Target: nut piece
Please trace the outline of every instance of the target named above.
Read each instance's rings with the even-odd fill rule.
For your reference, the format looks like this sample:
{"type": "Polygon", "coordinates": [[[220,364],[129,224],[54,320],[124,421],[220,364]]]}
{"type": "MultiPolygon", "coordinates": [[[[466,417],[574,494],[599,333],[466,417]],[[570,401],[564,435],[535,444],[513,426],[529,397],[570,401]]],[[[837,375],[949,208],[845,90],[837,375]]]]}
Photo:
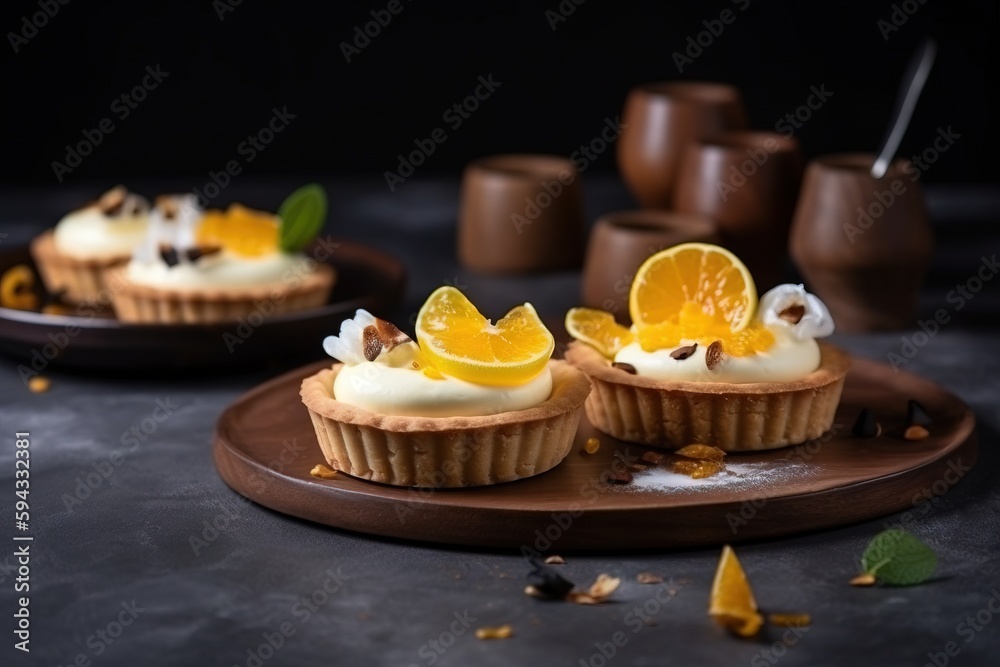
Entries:
{"type": "Polygon", "coordinates": [[[636,368],[632,365],[627,363],[621,362],[615,362],[611,364],[612,367],[633,375],[637,374],[636,368]]]}
{"type": "Polygon", "coordinates": [[[666,458],[664,454],[658,452],[652,451],[647,451],[642,454],[641,459],[646,462],[654,465],[658,465],[662,463],[666,458]]]}
{"type": "Polygon", "coordinates": [[[678,348],[671,352],[670,355],[673,359],[682,360],[689,358],[696,350],[698,346],[698,342],[694,344],[678,348]]]}
{"type": "Polygon", "coordinates": [[[806,311],[805,306],[801,304],[795,304],[788,307],[778,313],[778,317],[793,324],[798,324],[804,316],[806,311]]]}
{"type": "Polygon", "coordinates": [[[904,432],[904,439],[913,441],[925,439],[930,435],[929,431],[924,427],[920,425],[910,425],[904,432]]]}
{"type": "Polygon", "coordinates": [[[548,565],[562,565],[566,563],[565,559],[558,555],[551,555],[545,558],[544,563],[548,565]]]}
{"type": "Polygon", "coordinates": [[[379,337],[377,328],[373,325],[367,325],[363,331],[363,350],[366,360],[373,361],[379,356],[383,348],[383,344],[379,337]]]}
{"type": "Polygon", "coordinates": [[[408,336],[392,323],[376,317],[375,322],[375,326],[379,340],[387,351],[394,349],[397,345],[411,341],[410,337],[408,336]]]}
{"type": "Polygon", "coordinates": [[[663,583],[664,579],[662,576],[648,572],[641,572],[636,577],[636,581],[641,584],[652,584],[663,583]]]}
{"type": "Polygon", "coordinates": [[[781,627],[803,627],[811,625],[811,616],[806,613],[772,613],[768,615],[768,621],[772,624],[781,627]]]}
{"type": "Polygon", "coordinates": [[[114,215],[120,212],[128,190],[122,185],[118,185],[103,194],[98,201],[98,206],[105,215],[114,215]]]}
{"type": "Polygon", "coordinates": [[[606,474],[606,482],[609,484],[630,484],[633,480],[633,475],[628,469],[618,472],[610,469],[606,474]]]}
{"type": "Polygon", "coordinates": [[[849,581],[850,585],[854,586],[865,587],[874,585],[876,582],[875,576],[871,574],[860,574],[849,581]]]}
{"type": "Polygon", "coordinates": [[[505,625],[493,627],[485,627],[477,628],[475,632],[475,637],[480,640],[503,639],[510,638],[513,634],[513,629],[511,625],[505,623],[505,625]]]}
{"type": "Polygon", "coordinates": [[[29,390],[33,393],[43,393],[48,391],[51,387],[51,383],[49,379],[39,375],[37,375],[30,378],[27,385],[29,390]]]}
{"type": "Polygon", "coordinates": [[[156,207],[160,209],[164,218],[168,220],[174,219],[178,216],[180,209],[177,198],[169,195],[160,195],[154,201],[156,207]]]}
{"type": "Polygon", "coordinates": [[[600,444],[600,440],[595,437],[589,437],[585,442],[584,447],[584,451],[589,454],[594,454],[599,450],[600,444]]]}
{"type": "Polygon", "coordinates": [[[310,471],[310,475],[322,479],[333,479],[337,476],[338,472],[322,464],[316,464],[310,471]]]}
{"type": "Polygon", "coordinates": [[[706,351],[706,362],[707,368],[711,371],[713,370],[721,364],[725,358],[722,342],[719,339],[710,344],[706,351]]]}

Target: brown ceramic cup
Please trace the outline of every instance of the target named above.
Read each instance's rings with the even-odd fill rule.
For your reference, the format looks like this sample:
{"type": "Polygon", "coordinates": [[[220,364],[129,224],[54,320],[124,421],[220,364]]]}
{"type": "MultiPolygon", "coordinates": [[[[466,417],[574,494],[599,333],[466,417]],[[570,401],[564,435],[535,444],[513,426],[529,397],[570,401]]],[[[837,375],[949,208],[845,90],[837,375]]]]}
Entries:
{"type": "Polygon", "coordinates": [[[672,212],[647,210],[609,212],[598,219],[590,234],[584,265],[581,293],[583,305],[611,312],[622,323],[629,323],[628,300],[631,283],[636,271],[649,256],[666,248],[685,242],[717,243],[715,222],[702,216],[672,212]]]}
{"type": "Polygon", "coordinates": [[[812,161],[806,171],[802,192],[795,212],[790,241],[792,258],[809,286],[827,305],[839,330],[853,332],[902,329],[915,326],[918,293],[927,272],[933,251],[933,237],[922,192],[918,182],[919,172],[903,159],[893,161],[883,179],[876,180],[869,174],[875,155],[858,153],[823,156],[812,161]]]}
{"type": "Polygon", "coordinates": [[[643,208],[667,209],[671,207],[678,168],[685,149],[690,143],[722,131],[745,128],[747,124],[746,115],[739,91],[731,85],[699,82],[660,82],[641,85],[631,89],[626,99],[622,116],[622,133],[617,142],[616,152],[618,165],[624,181],[643,208]]]}
{"type": "Polygon", "coordinates": [[[797,140],[778,133],[741,131],[723,133],[690,145],[685,152],[675,192],[677,211],[700,214],[714,219],[718,225],[721,242],[745,262],[760,293],[785,281],[788,235],[802,177],[804,160],[797,140]]]}
{"type": "Polygon", "coordinates": [[[481,158],[469,164],[463,173],[458,231],[458,252],[461,263],[467,268],[485,272],[510,273],[579,268],[581,264],[585,238],[585,222],[579,172],[567,158],[543,155],[509,154],[481,158]]]}

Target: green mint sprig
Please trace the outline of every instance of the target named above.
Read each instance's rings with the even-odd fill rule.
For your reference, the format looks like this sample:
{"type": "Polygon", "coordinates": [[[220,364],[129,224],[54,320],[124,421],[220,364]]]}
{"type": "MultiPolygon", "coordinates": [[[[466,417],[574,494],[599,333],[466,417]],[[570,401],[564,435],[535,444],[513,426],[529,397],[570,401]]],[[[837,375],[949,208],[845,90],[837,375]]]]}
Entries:
{"type": "Polygon", "coordinates": [[[287,197],[279,208],[278,215],[280,219],[279,242],[281,250],[288,252],[296,252],[301,250],[314,240],[321,230],[327,216],[327,199],[325,191],[320,185],[313,183],[299,188],[287,197]]]}
{"type": "Polygon", "coordinates": [[[908,586],[923,583],[931,577],[937,566],[937,556],[924,542],[905,530],[894,528],[878,533],[870,542],[862,555],[861,563],[864,574],[873,578],[881,584],[892,586],[908,586]]]}

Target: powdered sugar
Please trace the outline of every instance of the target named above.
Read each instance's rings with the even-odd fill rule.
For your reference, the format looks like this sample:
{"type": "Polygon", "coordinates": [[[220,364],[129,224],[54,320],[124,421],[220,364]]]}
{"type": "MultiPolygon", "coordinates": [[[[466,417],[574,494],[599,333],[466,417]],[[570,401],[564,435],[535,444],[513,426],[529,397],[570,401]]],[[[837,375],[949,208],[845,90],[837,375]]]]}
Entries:
{"type": "Polygon", "coordinates": [[[654,491],[683,494],[696,493],[700,490],[724,488],[735,491],[746,491],[763,495],[770,489],[778,489],[786,486],[789,481],[813,475],[816,471],[816,467],[800,461],[791,461],[786,458],[768,461],[737,463],[726,463],[724,471],[710,477],[699,479],[693,479],[688,476],[675,473],[664,467],[653,467],[634,474],[633,482],[627,486],[617,487],[626,490],[654,491]]]}

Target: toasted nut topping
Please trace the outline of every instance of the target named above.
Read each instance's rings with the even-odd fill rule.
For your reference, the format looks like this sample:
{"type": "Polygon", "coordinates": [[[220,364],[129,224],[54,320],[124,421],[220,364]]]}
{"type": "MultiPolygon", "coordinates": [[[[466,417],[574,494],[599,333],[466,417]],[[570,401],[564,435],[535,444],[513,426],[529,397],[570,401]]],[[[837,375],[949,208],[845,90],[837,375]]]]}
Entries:
{"type": "Polygon", "coordinates": [[[502,626],[490,627],[485,627],[477,628],[475,632],[475,637],[480,640],[503,639],[510,638],[513,634],[513,629],[511,625],[507,624],[502,626]]]}
{"type": "Polygon", "coordinates": [[[638,573],[636,577],[636,581],[641,584],[655,584],[664,582],[664,578],[662,576],[648,572],[638,573]]]}
{"type": "Polygon", "coordinates": [[[585,442],[584,447],[584,451],[589,454],[594,454],[599,450],[600,446],[600,440],[595,437],[589,437],[585,442]]]}
{"type": "Polygon", "coordinates": [[[806,613],[773,613],[768,615],[768,619],[771,624],[781,627],[803,627],[811,625],[811,616],[806,613]]]}
{"type": "Polygon", "coordinates": [[[121,208],[124,203],[127,190],[124,186],[118,185],[104,193],[98,200],[98,206],[105,215],[114,215],[120,212],[121,208]]]}
{"type": "Polygon", "coordinates": [[[683,360],[689,358],[696,350],[699,344],[695,343],[694,344],[678,348],[670,353],[671,357],[677,360],[683,360]]]}
{"type": "Polygon", "coordinates": [[[29,379],[28,386],[29,391],[36,393],[43,393],[48,391],[52,385],[48,378],[41,376],[34,376],[29,379]]]}
{"type": "Polygon", "coordinates": [[[176,198],[168,195],[160,195],[155,200],[155,204],[161,211],[165,219],[170,220],[176,218],[180,211],[178,202],[176,198]]]}
{"type": "Polygon", "coordinates": [[[722,342],[717,340],[710,344],[706,351],[706,363],[707,367],[710,371],[713,370],[721,364],[725,357],[722,342]]]}
{"type": "Polygon", "coordinates": [[[369,361],[374,361],[382,351],[384,345],[379,338],[378,332],[376,326],[372,325],[367,325],[363,331],[363,349],[365,358],[369,361]]]}
{"type": "Polygon", "coordinates": [[[327,479],[332,479],[337,476],[338,472],[322,464],[316,464],[310,471],[310,475],[318,478],[327,479]]]}
{"type": "Polygon", "coordinates": [[[646,462],[654,465],[658,465],[662,463],[666,458],[664,454],[658,452],[652,451],[647,451],[642,454],[641,459],[646,462]]]}
{"type": "Polygon", "coordinates": [[[390,351],[400,344],[412,341],[408,336],[392,323],[382,319],[376,318],[375,325],[379,339],[386,351],[390,351]]]}
{"type": "Polygon", "coordinates": [[[919,425],[913,425],[906,428],[904,432],[904,438],[907,440],[921,440],[927,438],[930,434],[928,430],[924,427],[919,425]]]}
{"type": "Polygon", "coordinates": [[[631,472],[627,470],[625,470],[618,472],[612,470],[607,472],[606,477],[607,484],[627,484],[633,482],[633,476],[631,472]]]}
{"type": "Polygon", "coordinates": [[[705,460],[722,461],[726,456],[725,452],[718,448],[702,444],[690,444],[673,452],[677,455],[694,459],[705,460]]]}
{"type": "Polygon", "coordinates": [[[788,307],[778,313],[778,317],[793,324],[798,324],[805,314],[806,310],[804,305],[796,304],[788,307]]]}
{"type": "Polygon", "coordinates": [[[870,574],[863,574],[857,576],[850,580],[850,585],[863,587],[875,585],[876,581],[874,575],[870,574]]]}
{"type": "Polygon", "coordinates": [[[550,565],[561,565],[566,563],[565,559],[558,555],[551,555],[545,558],[544,563],[550,565]]]}
{"type": "Polygon", "coordinates": [[[601,603],[616,591],[620,585],[621,579],[602,573],[597,578],[587,592],[571,592],[566,597],[567,601],[579,604],[589,605],[601,603]]]}
{"type": "Polygon", "coordinates": [[[621,362],[616,362],[612,363],[612,367],[633,375],[637,374],[636,368],[632,365],[627,363],[621,362]]]}

